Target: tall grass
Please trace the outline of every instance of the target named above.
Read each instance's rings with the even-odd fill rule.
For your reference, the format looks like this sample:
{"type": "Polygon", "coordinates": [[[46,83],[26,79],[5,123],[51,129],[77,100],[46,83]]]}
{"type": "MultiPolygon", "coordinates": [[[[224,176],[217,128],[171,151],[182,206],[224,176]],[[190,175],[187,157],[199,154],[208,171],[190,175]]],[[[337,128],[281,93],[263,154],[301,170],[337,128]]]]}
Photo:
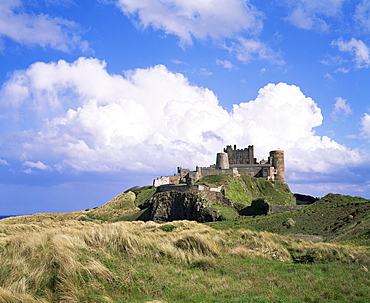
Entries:
{"type": "Polygon", "coordinates": [[[370,260],[366,250],[345,246],[322,243],[316,244],[268,233],[246,230],[230,231],[217,231],[204,225],[187,221],[171,222],[174,227],[171,231],[162,230],[163,225],[151,222],[139,222],[95,223],[70,220],[63,222],[52,221],[26,226],[0,221],[0,302],[143,302],[157,300],[172,302],[252,302],[252,299],[265,298],[263,302],[316,301],[325,291],[327,300],[348,300],[338,296],[336,292],[347,293],[347,299],[360,301],[367,297],[370,286],[367,270],[370,260]],[[333,282],[325,283],[319,281],[331,278],[333,282]],[[328,285],[333,289],[328,292],[328,285]]]}

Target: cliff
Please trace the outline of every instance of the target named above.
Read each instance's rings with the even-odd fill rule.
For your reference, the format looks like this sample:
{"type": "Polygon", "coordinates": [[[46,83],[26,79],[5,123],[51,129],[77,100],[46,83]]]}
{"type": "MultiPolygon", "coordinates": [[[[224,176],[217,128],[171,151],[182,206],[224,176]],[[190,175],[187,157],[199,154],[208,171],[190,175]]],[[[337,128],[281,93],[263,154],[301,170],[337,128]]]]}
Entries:
{"type": "Polygon", "coordinates": [[[159,193],[152,197],[149,203],[149,218],[154,221],[161,222],[165,222],[177,220],[194,220],[198,222],[210,222],[217,221],[222,219],[218,211],[212,208],[212,203],[204,193],[198,191],[186,192],[171,191],[167,192],[159,193]]]}

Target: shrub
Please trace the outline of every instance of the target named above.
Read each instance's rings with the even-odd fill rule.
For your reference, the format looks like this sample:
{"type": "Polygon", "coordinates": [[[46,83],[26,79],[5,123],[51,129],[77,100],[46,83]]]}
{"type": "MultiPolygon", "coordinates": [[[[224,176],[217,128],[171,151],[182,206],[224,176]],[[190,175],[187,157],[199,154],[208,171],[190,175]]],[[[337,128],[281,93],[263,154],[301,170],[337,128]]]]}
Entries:
{"type": "Polygon", "coordinates": [[[161,229],[166,232],[171,232],[177,227],[173,225],[169,225],[167,224],[168,225],[163,225],[159,227],[161,229]]]}
{"type": "Polygon", "coordinates": [[[287,228],[291,228],[295,226],[296,222],[291,218],[287,218],[283,223],[283,226],[286,226],[287,228]]]}

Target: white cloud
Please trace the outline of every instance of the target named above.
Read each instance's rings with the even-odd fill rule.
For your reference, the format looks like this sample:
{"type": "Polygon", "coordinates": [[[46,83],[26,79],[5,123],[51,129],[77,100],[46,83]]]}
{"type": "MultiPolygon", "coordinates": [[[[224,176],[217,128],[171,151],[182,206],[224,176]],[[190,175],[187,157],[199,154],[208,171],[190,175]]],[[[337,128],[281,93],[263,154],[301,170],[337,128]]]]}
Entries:
{"type": "Polygon", "coordinates": [[[324,76],[324,78],[330,81],[333,81],[334,79],[334,77],[329,73],[325,73],[324,76]]]}
{"type": "Polygon", "coordinates": [[[290,9],[289,14],[285,19],[291,23],[295,26],[300,28],[309,30],[313,29],[321,31],[326,31],[330,28],[330,24],[328,24],[323,18],[338,16],[341,10],[343,4],[345,0],[324,0],[326,1],[318,0],[285,0],[288,7],[290,9]]]}
{"type": "Polygon", "coordinates": [[[346,68],[342,67],[338,68],[335,70],[335,73],[339,73],[337,72],[341,73],[345,73],[343,74],[349,73],[350,70],[346,68]]]}
{"type": "Polygon", "coordinates": [[[326,59],[321,60],[320,62],[325,65],[340,65],[348,61],[339,56],[334,56],[326,55],[326,59]]]}
{"type": "Polygon", "coordinates": [[[334,45],[338,46],[339,50],[343,52],[350,52],[354,57],[353,61],[356,63],[356,68],[368,68],[370,65],[370,52],[369,48],[363,41],[352,38],[351,40],[347,42],[343,41],[343,39],[339,39],[335,41],[332,42],[332,45],[334,45]]]}
{"type": "Polygon", "coordinates": [[[73,49],[77,48],[86,51],[89,49],[88,42],[83,40],[79,34],[79,27],[75,22],[58,17],[52,17],[48,15],[29,13],[25,12],[21,0],[2,0],[0,4],[0,38],[3,36],[8,37],[18,43],[26,45],[39,45],[42,47],[48,47],[65,52],[68,52],[73,49]]]}
{"type": "Polygon", "coordinates": [[[0,165],[9,165],[9,164],[6,160],[0,159],[0,165]]]}
{"type": "Polygon", "coordinates": [[[363,0],[357,5],[354,17],[367,31],[370,31],[370,1],[368,0],[363,0]]]}
{"type": "Polygon", "coordinates": [[[234,43],[233,41],[230,47],[226,47],[230,52],[235,54],[238,60],[242,61],[242,62],[246,63],[250,61],[258,59],[267,60],[276,64],[282,65],[284,62],[282,59],[280,54],[274,51],[265,44],[260,41],[252,39],[238,38],[234,43]]]}
{"type": "MultiPolygon", "coordinates": [[[[228,144],[237,144],[240,148],[251,144],[255,145],[256,155],[259,159],[267,157],[270,150],[279,148],[286,151],[287,174],[315,173],[326,174],[362,163],[364,159],[358,150],[351,150],[328,138],[315,135],[314,128],[321,125],[323,119],[320,108],[296,86],[283,83],[267,85],[260,90],[255,100],[234,105],[232,112],[228,112],[219,105],[217,97],[208,89],[192,85],[182,74],[170,72],[166,67],[159,65],[151,68],[128,71],[123,75],[112,75],[107,72],[104,62],[93,59],[81,58],[71,64],[61,60],[57,63],[36,63],[27,70],[15,73],[3,87],[0,99],[1,105],[10,98],[16,100],[13,110],[19,112],[27,112],[28,117],[34,114],[41,126],[29,125],[39,131],[25,130],[19,142],[12,142],[6,153],[18,157],[30,166],[38,164],[40,170],[42,162],[25,162],[31,159],[39,159],[60,170],[72,168],[78,171],[98,171],[135,170],[143,172],[174,171],[177,166],[188,167],[194,169],[195,165],[208,165],[214,163],[215,154],[228,144]],[[10,87],[18,87],[22,94],[10,87]]],[[[19,137],[13,135],[14,141],[19,137]]],[[[21,114],[18,119],[24,119],[21,114]]]]}
{"type": "Polygon", "coordinates": [[[23,166],[26,166],[30,168],[35,168],[41,170],[49,170],[50,168],[50,166],[44,164],[40,161],[35,162],[29,161],[25,161],[23,164],[23,166]]]}
{"type": "Polygon", "coordinates": [[[248,1],[242,0],[214,0],[200,1],[178,0],[144,0],[140,1],[128,0],[118,0],[117,4],[125,14],[129,16],[145,28],[151,26],[158,30],[162,30],[168,34],[173,34],[179,37],[182,45],[191,45],[193,38],[202,40],[208,38],[216,39],[229,38],[240,32],[250,32],[257,33],[262,29],[261,14],[248,1]]]}
{"type": "MultiPolygon", "coordinates": [[[[4,85],[1,103],[16,99],[14,111],[27,111],[28,118],[33,113],[39,120],[48,119],[37,136],[37,140],[22,151],[27,154],[41,144],[66,160],[62,164],[80,170],[142,169],[144,167],[175,167],[179,163],[187,161],[195,154],[193,165],[205,158],[203,144],[203,133],[212,130],[229,119],[228,113],[219,106],[216,96],[210,90],[190,85],[184,75],[171,73],[163,65],[147,69],[139,69],[127,72],[124,77],[120,75],[109,75],[105,69],[105,63],[97,60],[82,58],[71,64],[61,61],[49,64],[37,63],[25,71],[19,71],[4,85]],[[19,89],[9,89],[15,86],[19,89]],[[18,95],[18,91],[25,92],[18,95]]],[[[208,146],[215,140],[208,139],[208,146]]]]}
{"type": "Polygon", "coordinates": [[[347,103],[347,100],[340,97],[336,97],[335,100],[336,100],[333,111],[331,114],[332,118],[335,120],[337,120],[341,114],[345,116],[352,114],[351,104],[347,103]]]}
{"type": "Polygon", "coordinates": [[[367,113],[366,112],[361,120],[361,127],[362,135],[365,137],[370,138],[370,115],[367,113]]]}
{"type": "MultiPolygon", "coordinates": [[[[267,60],[275,64],[284,64],[280,54],[274,51],[264,43],[260,41],[258,37],[262,30],[264,14],[260,12],[251,4],[249,0],[215,0],[199,1],[177,0],[144,0],[140,1],[126,0],[116,0],[119,8],[135,23],[143,28],[152,27],[157,30],[162,30],[167,34],[172,34],[178,36],[180,40],[180,46],[185,47],[193,44],[194,40],[205,40],[209,39],[216,43],[217,46],[224,48],[235,54],[237,58],[245,63],[255,59],[267,60]]],[[[216,64],[223,64],[225,68],[232,69],[232,64],[228,61],[220,61],[216,64]]]]}
{"type": "Polygon", "coordinates": [[[216,64],[219,65],[220,65],[229,70],[232,70],[236,68],[230,61],[226,60],[222,60],[216,59],[216,64]]]}
{"type": "MultiPolygon", "coordinates": [[[[255,145],[257,150],[260,148],[266,152],[270,150],[279,148],[286,151],[286,159],[288,170],[304,172],[319,172],[325,174],[336,170],[343,165],[355,165],[363,159],[358,150],[351,150],[325,136],[321,137],[314,134],[314,127],[321,125],[323,117],[320,110],[312,99],[304,96],[298,87],[281,83],[276,85],[270,84],[261,89],[257,98],[253,101],[234,106],[233,123],[240,123],[239,127],[243,129],[237,137],[237,142],[242,142],[242,145],[246,145],[251,141],[255,145]]],[[[264,155],[259,154],[260,158],[264,155]]]]}

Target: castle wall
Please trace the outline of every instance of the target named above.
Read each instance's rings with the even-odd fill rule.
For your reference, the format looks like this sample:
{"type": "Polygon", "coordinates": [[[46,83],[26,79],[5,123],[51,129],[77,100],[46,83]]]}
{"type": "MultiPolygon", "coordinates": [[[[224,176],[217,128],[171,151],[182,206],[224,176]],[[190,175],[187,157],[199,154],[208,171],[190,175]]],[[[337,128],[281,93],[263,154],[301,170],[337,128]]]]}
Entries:
{"type": "Polygon", "coordinates": [[[185,192],[189,190],[189,187],[186,185],[179,185],[169,184],[165,184],[158,187],[157,188],[157,192],[163,192],[176,190],[175,191],[185,192]]]}
{"type": "Polygon", "coordinates": [[[256,164],[252,165],[231,165],[231,167],[235,167],[237,168],[239,173],[255,177],[262,177],[268,179],[273,179],[273,174],[271,177],[271,169],[270,171],[271,166],[267,164],[268,165],[261,165],[256,164]]]}
{"type": "Polygon", "coordinates": [[[153,180],[153,186],[156,187],[163,185],[170,184],[176,184],[180,183],[180,176],[178,175],[174,175],[172,176],[163,176],[153,180]]]}
{"type": "Polygon", "coordinates": [[[227,169],[223,169],[207,168],[202,167],[201,170],[201,177],[203,177],[211,175],[221,175],[228,174],[233,175],[233,169],[231,168],[227,169]]]}
{"type": "Polygon", "coordinates": [[[167,184],[169,184],[169,176],[164,176],[157,178],[153,180],[153,186],[156,187],[167,184]]]}
{"type": "Polygon", "coordinates": [[[253,145],[248,146],[248,148],[240,149],[236,149],[236,145],[234,145],[234,150],[229,144],[224,150],[225,154],[226,152],[228,156],[229,165],[251,164],[256,164],[256,160],[254,157],[254,150],[253,145]]]}
{"type": "Polygon", "coordinates": [[[157,192],[175,191],[186,192],[190,190],[204,191],[217,192],[221,192],[222,186],[221,186],[214,188],[210,188],[203,185],[194,185],[190,186],[186,185],[166,184],[165,184],[163,185],[162,185],[157,188],[157,192]]]}

